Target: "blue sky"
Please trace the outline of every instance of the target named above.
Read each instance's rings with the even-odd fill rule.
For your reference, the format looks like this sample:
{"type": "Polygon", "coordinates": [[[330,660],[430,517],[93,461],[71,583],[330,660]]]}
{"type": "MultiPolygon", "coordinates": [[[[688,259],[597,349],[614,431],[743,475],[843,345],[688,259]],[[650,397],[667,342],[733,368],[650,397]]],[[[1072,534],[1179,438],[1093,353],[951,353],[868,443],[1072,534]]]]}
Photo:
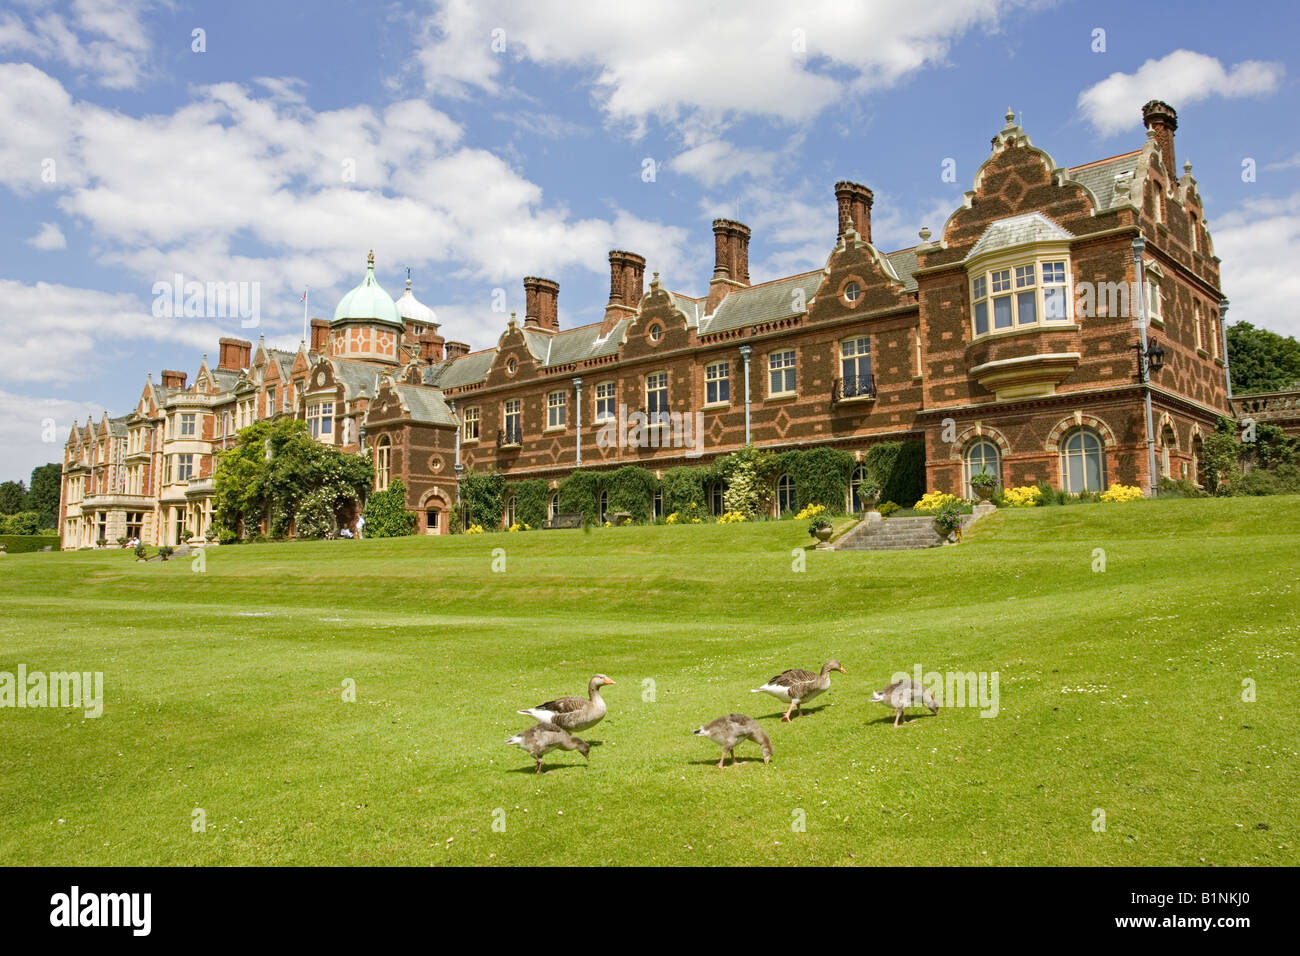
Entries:
{"type": "Polygon", "coordinates": [[[188,3],[181,0],[10,0],[0,11],[0,292],[6,354],[0,373],[0,438],[7,450],[0,479],[25,478],[33,466],[57,458],[73,420],[130,409],[151,369],[195,370],[204,351],[215,363],[218,337],[231,334],[292,348],[302,333],[301,291],[311,285],[311,315],[331,317],[338,298],[360,279],[372,247],[381,283],[397,297],[409,266],[418,296],[437,311],[445,337],[489,347],[522,302],[521,277],[538,274],[559,280],[562,327],[598,321],[608,294],[607,250],[639,251],[674,290],[701,295],[712,271],[711,218],[735,217],[752,227],[751,272],[754,282],[823,266],[836,232],[833,182],[847,177],[874,189],[873,237],[886,251],[912,245],[922,225],[937,233],[968,187],[1010,105],[1035,144],[1072,166],[1141,146],[1140,103],[1159,96],[1179,110],[1178,157],[1193,160],[1235,319],[1300,333],[1300,136],[1294,39],[1300,19],[1292,3],[1164,4],[936,0],[932,2],[550,3],[188,3]],[[190,280],[257,284],[260,325],[245,329],[238,318],[155,317],[153,287],[178,272],[190,280]],[[505,289],[507,314],[493,311],[494,290],[505,289]],[[955,161],[956,183],[940,178],[945,159],[955,161]]]}

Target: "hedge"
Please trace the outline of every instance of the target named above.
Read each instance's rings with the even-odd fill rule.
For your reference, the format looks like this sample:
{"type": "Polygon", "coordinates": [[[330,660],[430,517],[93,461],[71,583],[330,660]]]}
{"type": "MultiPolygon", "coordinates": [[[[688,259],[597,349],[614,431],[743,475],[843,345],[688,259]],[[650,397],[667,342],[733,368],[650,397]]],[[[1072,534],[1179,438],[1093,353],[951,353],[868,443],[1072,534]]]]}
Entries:
{"type": "Polygon", "coordinates": [[[706,495],[706,478],[708,474],[707,469],[685,466],[678,466],[666,471],[662,480],[663,503],[665,516],[674,513],[687,519],[708,517],[708,503],[706,495]]]}
{"type": "Polygon", "coordinates": [[[515,508],[515,521],[522,526],[526,524],[535,529],[542,528],[547,520],[547,496],[549,485],[545,479],[532,479],[520,481],[510,482],[506,485],[506,498],[513,496],[515,508]]]}
{"type": "Polygon", "coordinates": [[[855,465],[854,457],[846,451],[830,448],[818,448],[813,450],[784,452],[779,457],[782,471],[790,476],[794,482],[798,510],[813,504],[822,505],[831,513],[843,513],[846,505],[848,483],[855,465]]]}
{"type": "Polygon", "coordinates": [[[598,497],[600,489],[600,476],[594,472],[582,470],[576,470],[559,483],[557,506],[559,513],[582,513],[588,523],[595,524],[598,520],[598,497]]]}
{"type": "Polygon", "coordinates": [[[870,446],[864,458],[868,479],[880,487],[880,501],[894,501],[902,507],[910,507],[925,494],[925,445],[920,442],[883,442],[870,446]]]}
{"type": "Polygon", "coordinates": [[[469,525],[479,525],[486,531],[499,530],[501,526],[506,484],[504,477],[496,473],[485,473],[467,472],[462,478],[460,484],[461,507],[469,511],[469,525]]]}
{"type": "Polygon", "coordinates": [[[8,553],[12,554],[39,551],[48,545],[55,551],[59,550],[60,545],[59,536],[37,535],[0,534],[0,543],[4,544],[8,553]]]}
{"type": "Polygon", "coordinates": [[[368,498],[365,509],[365,525],[363,533],[365,537],[380,538],[406,536],[414,533],[417,522],[416,514],[406,509],[406,491],[403,483],[395,478],[385,490],[372,493],[368,498]]]}

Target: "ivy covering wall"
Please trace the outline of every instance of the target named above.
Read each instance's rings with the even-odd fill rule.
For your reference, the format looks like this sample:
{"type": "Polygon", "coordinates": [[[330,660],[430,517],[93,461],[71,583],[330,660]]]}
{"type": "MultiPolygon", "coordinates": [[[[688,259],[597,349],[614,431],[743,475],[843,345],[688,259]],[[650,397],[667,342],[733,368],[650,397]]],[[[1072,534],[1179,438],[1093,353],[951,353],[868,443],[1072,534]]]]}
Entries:
{"type": "Polygon", "coordinates": [[[467,472],[462,476],[460,484],[460,497],[463,509],[468,510],[468,525],[480,525],[484,530],[496,530],[500,528],[503,510],[506,481],[502,475],[494,473],[467,472]]]}
{"type": "Polygon", "coordinates": [[[514,504],[514,519],[520,526],[527,525],[534,529],[543,527],[547,519],[547,501],[549,485],[545,479],[530,479],[528,480],[507,482],[505,494],[507,499],[513,496],[514,504]]]}
{"type": "Polygon", "coordinates": [[[869,479],[881,487],[880,502],[891,501],[903,507],[910,507],[925,494],[925,448],[922,442],[899,442],[878,443],[867,450],[864,460],[869,479]]]}

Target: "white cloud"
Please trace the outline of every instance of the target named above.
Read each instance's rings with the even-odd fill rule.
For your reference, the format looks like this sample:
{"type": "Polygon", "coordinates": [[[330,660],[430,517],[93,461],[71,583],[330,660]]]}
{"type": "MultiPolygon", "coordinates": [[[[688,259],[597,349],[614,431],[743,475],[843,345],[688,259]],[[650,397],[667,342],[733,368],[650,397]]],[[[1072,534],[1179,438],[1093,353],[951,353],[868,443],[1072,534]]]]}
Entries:
{"type": "Polygon", "coordinates": [[[28,481],[31,471],[38,466],[62,460],[63,448],[75,421],[82,423],[92,418],[97,422],[104,412],[103,408],[89,403],[50,397],[36,398],[19,395],[0,389],[0,447],[6,448],[2,479],[28,481]]]}
{"type": "Polygon", "coordinates": [[[476,88],[496,95],[507,90],[503,75],[513,61],[525,59],[543,66],[573,68],[592,77],[596,99],[609,118],[640,129],[649,116],[671,121],[696,112],[712,117],[735,113],[770,116],[794,123],[812,117],[848,92],[887,88],[922,66],[942,62],[952,42],[974,27],[995,28],[1002,12],[1023,5],[1023,0],[936,0],[923,4],[902,0],[881,0],[871,3],[805,3],[794,0],[750,0],[741,14],[730,4],[706,5],[690,0],[664,0],[651,4],[533,2],[525,4],[504,0],[447,0],[427,20],[419,56],[429,90],[462,96],[476,88]]]}
{"type": "Polygon", "coordinates": [[[690,176],[709,188],[724,184],[741,175],[757,178],[771,175],[778,158],[775,152],[755,148],[739,147],[723,139],[714,139],[702,143],[681,153],[670,161],[669,168],[675,172],[690,176]]]}
{"type": "Polygon", "coordinates": [[[1235,98],[1268,94],[1277,89],[1284,72],[1283,64],[1250,60],[1225,68],[1217,58],[1180,48],[1160,59],[1147,60],[1134,74],[1117,72],[1080,93],[1077,103],[1078,109],[1102,136],[1112,136],[1141,123],[1141,106],[1151,99],[1159,99],[1179,108],[1216,96],[1235,98]]]}
{"type": "Polygon", "coordinates": [[[0,15],[0,53],[14,53],[63,64],[75,71],[88,74],[105,87],[118,90],[136,87],[145,74],[150,44],[149,35],[144,26],[144,15],[154,4],[153,0],[72,0],[52,10],[37,6],[26,20],[12,10],[0,15]]]}
{"type": "Polygon", "coordinates": [[[1294,266],[1300,259],[1300,191],[1282,199],[1264,198],[1249,201],[1210,223],[1215,252],[1222,260],[1222,288],[1231,301],[1227,322],[1246,321],[1282,334],[1300,337],[1300,315],[1294,306],[1300,299],[1300,274],[1294,266]]]}
{"type": "Polygon", "coordinates": [[[134,344],[143,340],[180,342],[197,348],[211,347],[221,335],[232,332],[205,320],[155,318],[148,303],[128,294],[111,293],[42,282],[27,284],[16,280],[0,279],[0,300],[7,304],[0,316],[0,337],[6,342],[6,380],[74,383],[84,378],[86,370],[117,355],[129,355],[134,344]]]}
{"type": "Polygon", "coordinates": [[[57,224],[49,222],[42,222],[37,234],[26,240],[27,244],[44,251],[64,249],[67,244],[65,236],[57,224]]]}

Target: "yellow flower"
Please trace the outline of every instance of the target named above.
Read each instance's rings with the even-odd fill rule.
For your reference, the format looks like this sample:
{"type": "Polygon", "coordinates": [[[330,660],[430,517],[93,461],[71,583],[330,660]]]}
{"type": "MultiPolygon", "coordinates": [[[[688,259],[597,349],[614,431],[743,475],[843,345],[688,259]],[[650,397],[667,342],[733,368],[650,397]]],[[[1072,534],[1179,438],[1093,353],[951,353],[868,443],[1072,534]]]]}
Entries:
{"type": "Polygon", "coordinates": [[[1008,505],[1014,507],[1035,507],[1041,502],[1041,489],[1036,486],[1021,486],[1005,489],[1003,498],[1008,505]]]}
{"type": "Polygon", "coordinates": [[[808,504],[795,516],[795,520],[806,520],[821,514],[827,510],[825,506],[821,504],[808,504]]]}
{"type": "Polygon", "coordinates": [[[1113,484],[1100,496],[1100,500],[1106,502],[1123,502],[1141,499],[1145,497],[1141,488],[1134,486],[1128,486],[1121,484],[1113,484]]]}
{"type": "Polygon", "coordinates": [[[678,523],[679,517],[678,512],[674,512],[666,516],[665,522],[667,524],[674,524],[678,523]]]}
{"type": "Polygon", "coordinates": [[[929,491],[914,506],[914,511],[925,513],[936,513],[951,505],[955,505],[960,501],[955,495],[938,491],[929,491]]]}

